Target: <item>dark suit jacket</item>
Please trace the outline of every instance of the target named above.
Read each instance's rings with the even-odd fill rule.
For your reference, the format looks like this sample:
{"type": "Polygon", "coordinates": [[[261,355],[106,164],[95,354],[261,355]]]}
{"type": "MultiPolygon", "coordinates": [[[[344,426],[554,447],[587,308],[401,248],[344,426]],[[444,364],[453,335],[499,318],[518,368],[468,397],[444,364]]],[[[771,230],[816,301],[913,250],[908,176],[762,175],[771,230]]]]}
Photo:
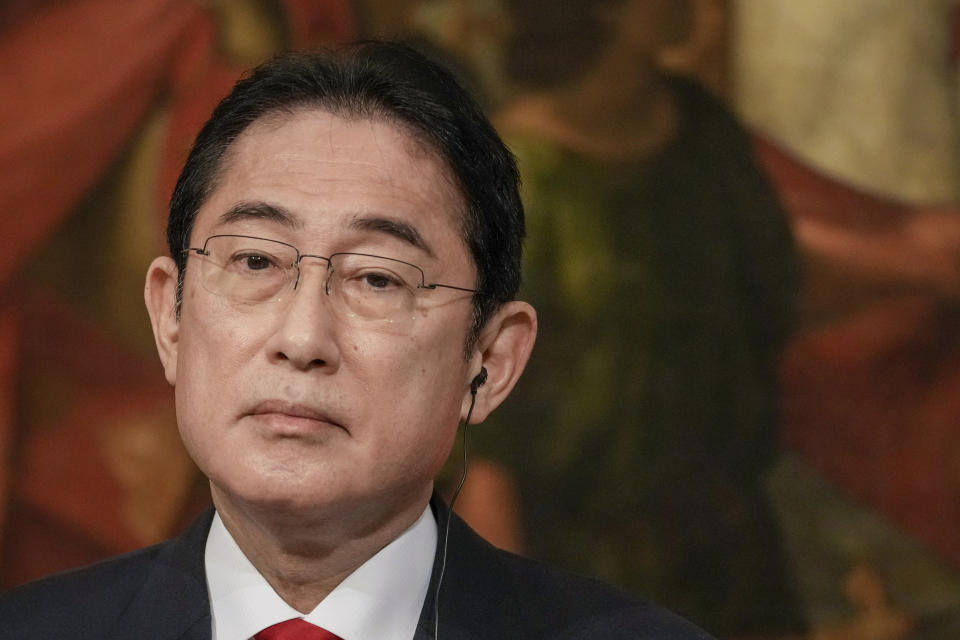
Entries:
{"type": "MultiPolygon", "coordinates": [[[[498,639],[551,640],[621,639],[710,640],[708,635],[672,614],[631,597],[601,583],[561,572],[492,547],[454,515],[451,523],[446,568],[439,596],[439,636],[440,640],[498,639]]],[[[133,640],[210,640],[211,619],[204,569],[204,547],[213,514],[211,509],[178,538],[158,545],[34,582],[0,597],[0,638],[7,640],[79,640],[88,639],[133,640]]],[[[438,578],[447,509],[438,499],[432,503],[441,532],[430,588],[414,640],[434,640],[434,587],[438,578]]]]}

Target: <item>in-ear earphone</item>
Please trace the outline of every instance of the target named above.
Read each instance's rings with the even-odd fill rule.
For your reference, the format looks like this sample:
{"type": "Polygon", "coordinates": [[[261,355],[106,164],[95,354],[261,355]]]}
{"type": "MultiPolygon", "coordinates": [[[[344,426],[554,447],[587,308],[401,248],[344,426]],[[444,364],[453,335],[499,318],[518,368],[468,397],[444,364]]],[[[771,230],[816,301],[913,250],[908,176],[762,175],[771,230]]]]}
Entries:
{"type": "Polygon", "coordinates": [[[487,371],[485,367],[481,367],[480,371],[473,379],[470,384],[471,395],[476,395],[477,391],[486,381],[488,376],[487,371]]]}

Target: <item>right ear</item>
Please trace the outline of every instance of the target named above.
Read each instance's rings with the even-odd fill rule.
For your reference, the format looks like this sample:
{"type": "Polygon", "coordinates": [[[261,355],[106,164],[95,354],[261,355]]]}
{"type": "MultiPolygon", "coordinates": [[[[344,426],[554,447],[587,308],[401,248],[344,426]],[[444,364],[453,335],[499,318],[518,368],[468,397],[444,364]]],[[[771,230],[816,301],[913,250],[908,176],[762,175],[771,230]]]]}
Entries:
{"type": "Polygon", "coordinates": [[[171,257],[158,257],[149,265],[144,290],[144,296],[153,331],[158,352],[167,380],[171,385],[175,385],[176,377],[179,330],[179,320],[177,316],[177,299],[178,269],[171,257]]]}

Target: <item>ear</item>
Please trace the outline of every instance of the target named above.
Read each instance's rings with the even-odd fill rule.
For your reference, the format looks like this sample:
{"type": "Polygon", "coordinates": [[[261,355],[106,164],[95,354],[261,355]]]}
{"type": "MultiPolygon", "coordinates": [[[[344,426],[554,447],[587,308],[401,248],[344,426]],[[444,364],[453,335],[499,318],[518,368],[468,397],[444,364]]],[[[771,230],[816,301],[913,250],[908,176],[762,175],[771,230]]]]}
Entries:
{"type": "Polygon", "coordinates": [[[144,292],[145,303],[149,314],[161,363],[164,369],[166,378],[171,385],[175,385],[176,377],[179,329],[179,322],[176,311],[178,272],[175,262],[170,257],[157,257],[151,264],[147,273],[144,292]]]}
{"type": "MultiPolygon", "coordinates": [[[[481,333],[471,360],[471,378],[479,373],[482,366],[487,372],[487,381],[478,389],[471,419],[472,424],[481,423],[509,395],[528,362],[535,341],[537,330],[537,318],[535,310],[527,302],[511,301],[503,306],[487,323],[481,333]]],[[[461,410],[461,418],[465,419],[470,406],[471,394],[467,391],[461,410]]]]}

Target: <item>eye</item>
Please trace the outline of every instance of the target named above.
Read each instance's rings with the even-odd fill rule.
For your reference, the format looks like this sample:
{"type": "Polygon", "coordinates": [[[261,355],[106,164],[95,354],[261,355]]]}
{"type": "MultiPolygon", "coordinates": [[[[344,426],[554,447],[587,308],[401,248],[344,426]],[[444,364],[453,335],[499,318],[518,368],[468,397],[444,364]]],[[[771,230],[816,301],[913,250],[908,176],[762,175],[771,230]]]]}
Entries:
{"type": "Polygon", "coordinates": [[[363,278],[364,282],[374,289],[384,289],[397,284],[397,281],[390,278],[381,273],[368,273],[363,278]]]}
{"type": "Polygon", "coordinates": [[[386,274],[382,273],[368,273],[362,275],[362,281],[368,286],[373,289],[383,290],[401,284],[397,279],[393,278],[386,274]]]}
{"type": "Polygon", "coordinates": [[[231,269],[241,273],[261,271],[280,266],[278,262],[274,257],[267,254],[250,252],[236,253],[232,256],[228,264],[231,269]]]}
{"type": "Polygon", "coordinates": [[[257,271],[268,268],[270,265],[270,261],[265,256],[251,255],[243,257],[244,266],[245,266],[252,271],[257,271]]]}
{"type": "MultiPolygon", "coordinates": [[[[335,255],[332,270],[332,288],[337,289],[351,305],[405,305],[412,301],[415,293],[419,272],[417,268],[400,261],[371,255],[342,253],[335,255]]],[[[366,306],[361,312],[368,315],[375,315],[375,311],[366,306]]]]}

